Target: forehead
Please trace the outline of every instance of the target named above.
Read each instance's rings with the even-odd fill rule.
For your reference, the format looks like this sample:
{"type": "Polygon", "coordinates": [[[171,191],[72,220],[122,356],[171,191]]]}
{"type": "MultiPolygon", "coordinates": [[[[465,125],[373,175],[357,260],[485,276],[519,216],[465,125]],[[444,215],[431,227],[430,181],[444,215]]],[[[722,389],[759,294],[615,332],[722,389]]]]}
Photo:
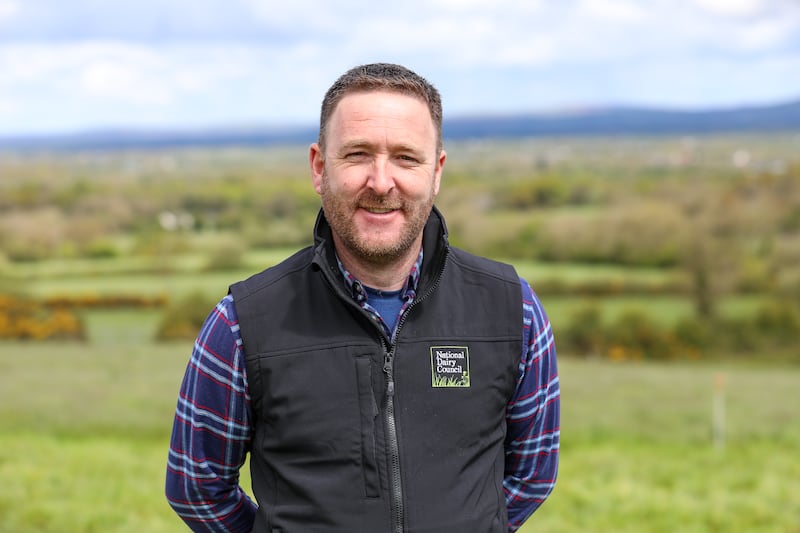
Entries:
{"type": "Polygon", "coordinates": [[[435,139],[436,131],[428,106],[421,98],[397,92],[380,90],[353,92],[345,95],[337,104],[332,114],[328,127],[328,132],[332,141],[353,135],[378,134],[406,135],[420,140],[435,139]]]}

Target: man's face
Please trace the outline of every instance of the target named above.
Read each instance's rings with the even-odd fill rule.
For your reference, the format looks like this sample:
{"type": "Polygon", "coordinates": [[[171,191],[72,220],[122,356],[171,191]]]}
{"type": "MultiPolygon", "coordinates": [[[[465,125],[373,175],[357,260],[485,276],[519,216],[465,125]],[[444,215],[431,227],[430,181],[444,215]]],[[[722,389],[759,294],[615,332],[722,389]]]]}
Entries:
{"type": "Polygon", "coordinates": [[[310,147],[310,160],[315,190],[320,194],[325,215],[332,228],[338,253],[372,264],[389,264],[417,253],[421,242],[422,232],[439,189],[440,178],[446,155],[444,151],[438,152],[436,131],[426,104],[419,99],[394,92],[379,91],[351,93],[341,99],[330,118],[327,127],[324,153],[316,143],[310,147]]]}

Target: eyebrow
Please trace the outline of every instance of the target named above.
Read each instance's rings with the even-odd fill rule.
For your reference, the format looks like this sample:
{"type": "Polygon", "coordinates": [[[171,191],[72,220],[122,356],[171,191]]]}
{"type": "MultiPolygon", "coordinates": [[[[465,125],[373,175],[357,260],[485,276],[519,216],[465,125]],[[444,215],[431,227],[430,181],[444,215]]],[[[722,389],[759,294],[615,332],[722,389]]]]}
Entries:
{"type": "Polygon", "coordinates": [[[343,143],[339,148],[339,151],[346,151],[355,148],[372,148],[374,144],[364,140],[354,140],[343,143]]]}
{"type": "MultiPolygon", "coordinates": [[[[348,150],[360,148],[370,149],[374,149],[375,144],[369,141],[362,139],[356,139],[343,143],[340,147],[338,151],[340,153],[348,150]]],[[[394,153],[398,152],[405,153],[410,153],[419,156],[425,155],[425,151],[406,143],[398,143],[389,146],[389,150],[394,153]]]]}

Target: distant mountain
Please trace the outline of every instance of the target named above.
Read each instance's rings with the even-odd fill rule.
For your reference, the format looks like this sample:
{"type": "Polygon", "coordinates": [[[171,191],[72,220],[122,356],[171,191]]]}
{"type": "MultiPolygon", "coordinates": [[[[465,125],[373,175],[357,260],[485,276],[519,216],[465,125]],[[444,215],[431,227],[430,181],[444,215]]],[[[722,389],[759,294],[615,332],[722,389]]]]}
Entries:
{"type": "Polygon", "coordinates": [[[800,100],[793,102],[769,106],[736,108],[719,110],[677,111],[637,108],[611,108],[580,111],[569,113],[463,118],[453,119],[443,126],[445,136],[452,139],[573,135],[583,136],[600,135],[619,135],[698,134],[732,132],[768,132],[800,130],[800,100]]]}
{"type": "Polygon", "coordinates": [[[15,137],[0,137],[0,149],[33,150],[79,150],[83,149],[96,150],[137,149],[179,147],[252,146],[309,143],[317,136],[317,127],[286,127],[284,128],[249,128],[245,129],[223,128],[208,130],[103,130],[91,131],[74,134],[15,137]]]}
{"type": "MultiPolygon", "coordinates": [[[[458,140],[492,138],[511,138],[545,136],[597,136],[695,134],[758,132],[800,131],[800,100],[776,105],[711,110],[687,111],[622,107],[544,114],[491,115],[445,119],[442,130],[445,138],[458,140]]],[[[0,149],[25,150],[123,149],[168,147],[259,146],[284,144],[309,143],[316,139],[317,127],[297,127],[200,130],[194,131],[172,130],[118,130],[94,131],[71,135],[0,137],[0,149]]]]}

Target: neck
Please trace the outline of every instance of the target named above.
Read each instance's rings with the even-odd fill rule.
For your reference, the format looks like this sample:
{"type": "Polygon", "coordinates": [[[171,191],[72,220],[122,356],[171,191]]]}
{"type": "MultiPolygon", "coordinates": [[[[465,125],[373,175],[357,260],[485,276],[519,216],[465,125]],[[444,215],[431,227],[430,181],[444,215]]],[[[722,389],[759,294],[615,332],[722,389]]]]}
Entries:
{"type": "Polygon", "coordinates": [[[389,262],[371,261],[353,254],[343,246],[339,246],[336,238],[334,237],[338,257],[346,269],[366,286],[383,291],[393,291],[402,289],[408,278],[409,274],[419,255],[421,242],[416,246],[412,246],[404,255],[389,262]]]}

